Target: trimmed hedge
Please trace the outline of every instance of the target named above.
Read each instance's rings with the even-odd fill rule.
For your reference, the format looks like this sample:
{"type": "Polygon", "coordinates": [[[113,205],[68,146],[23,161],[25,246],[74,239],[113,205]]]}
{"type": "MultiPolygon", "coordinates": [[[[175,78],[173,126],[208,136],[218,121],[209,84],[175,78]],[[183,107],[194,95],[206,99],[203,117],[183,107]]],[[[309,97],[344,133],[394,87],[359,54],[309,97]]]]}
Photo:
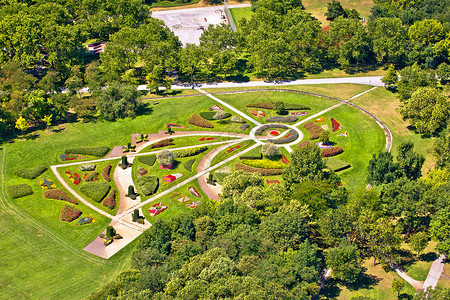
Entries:
{"type": "Polygon", "coordinates": [[[110,182],[111,182],[110,173],[112,166],[113,165],[109,164],[103,168],[102,172],[102,176],[105,181],[110,182]]]}
{"type": "Polygon", "coordinates": [[[255,131],[255,135],[261,135],[265,130],[273,128],[282,129],[287,129],[289,128],[285,125],[281,124],[265,124],[267,125],[263,125],[260,127],[255,131]]]}
{"type": "Polygon", "coordinates": [[[243,159],[245,160],[241,160],[241,163],[248,166],[256,168],[267,169],[283,169],[287,167],[288,166],[280,161],[274,161],[265,159],[255,160],[249,160],[243,159]]]}
{"type": "Polygon", "coordinates": [[[98,147],[85,147],[69,148],[65,150],[66,155],[67,154],[73,154],[88,155],[92,156],[101,157],[105,156],[111,149],[108,147],[104,146],[100,146],[98,147]]]}
{"type": "MultiPolygon", "coordinates": [[[[214,116],[215,116],[217,112],[213,111],[214,112],[200,112],[199,115],[203,118],[207,120],[215,121],[214,116]]],[[[231,113],[225,113],[224,117],[221,119],[225,119],[230,117],[231,115],[231,113]]]]}
{"type": "Polygon", "coordinates": [[[114,208],[116,204],[116,191],[112,189],[108,196],[104,199],[102,203],[104,207],[106,207],[111,210],[114,209],[114,208]]]}
{"type": "Polygon", "coordinates": [[[41,175],[42,174],[47,170],[47,167],[42,165],[32,168],[16,170],[14,173],[16,176],[27,179],[34,179],[41,175]]]}
{"type": "MultiPolygon", "coordinates": [[[[270,102],[266,102],[252,103],[247,105],[247,107],[258,108],[265,109],[269,109],[271,110],[275,108],[275,102],[274,102],[268,101],[270,102]]],[[[285,111],[286,110],[310,110],[310,107],[305,106],[296,104],[285,103],[283,102],[285,111]]]]}
{"type": "Polygon", "coordinates": [[[309,122],[303,125],[303,127],[307,130],[310,135],[309,139],[312,140],[318,139],[320,135],[320,134],[323,130],[322,128],[315,123],[313,122],[309,122]]]}
{"type": "Polygon", "coordinates": [[[243,131],[247,130],[250,126],[249,124],[244,124],[240,126],[240,129],[243,131]]]}
{"type": "Polygon", "coordinates": [[[181,158],[185,157],[194,156],[199,154],[207,150],[209,148],[206,146],[199,146],[201,147],[197,147],[180,150],[175,152],[177,158],[181,158]]]}
{"type": "Polygon", "coordinates": [[[295,104],[284,103],[284,109],[287,110],[310,110],[311,108],[306,106],[295,104]]]}
{"type": "Polygon", "coordinates": [[[195,162],[195,159],[191,159],[191,160],[186,161],[183,165],[186,171],[190,172],[192,171],[192,167],[195,162]]]}
{"type": "Polygon", "coordinates": [[[289,134],[287,137],[278,139],[271,139],[267,140],[270,141],[275,144],[284,144],[292,142],[296,140],[299,136],[298,132],[296,130],[292,129],[290,131],[289,129],[289,134]]]}
{"type": "Polygon", "coordinates": [[[298,118],[297,116],[293,116],[289,115],[290,116],[276,116],[270,117],[266,119],[266,122],[274,122],[289,123],[297,122],[298,118]]]}
{"type": "Polygon", "coordinates": [[[349,163],[334,157],[332,158],[328,158],[326,161],[326,167],[332,171],[337,172],[350,168],[351,166],[349,163]]]}
{"type": "Polygon", "coordinates": [[[63,221],[67,222],[71,222],[79,217],[80,217],[81,213],[82,213],[78,208],[68,205],[64,205],[60,213],[60,220],[63,221]]]}
{"type": "Polygon", "coordinates": [[[13,198],[18,198],[33,194],[32,188],[27,184],[16,184],[18,185],[7,186],[6,189],[7,193],[13,198]]]}
{"type": "Polygon", "coordinates": [[[94,181],[99,179],[99,173],[95,171],[93,172],[91,172],[87,174],[85,178],[84,177],[85,182],[94,181]]]}
{"type": "Polygon", "coordinates": [[[150,147],[151,149],[160,148],[172,145],[176,145],[173,143],[173,139],[167,138],[169,139],[165,139],[158,142],[150,145],[150,147]]]}
{"type": "Polygon", "coordinates": [[[140,176],[142,177],[138,177],[136,181],[142,192],[145,196],[148,196],[154,194],[158,189],[159,185],[159,181],[158,177],[154,176],[140,176]]]}
{"type": "Polygon", "coordinates": [[[110,190],[111,188],[109,184],[105,182],[89,182],[82,184],[80,187],[81,192],[93,200],[99,203],[104,199],[110,190]]]}
{"type": "Polygon", "coordinates": [[[259,160],[263,158],[263,155],[261,153],[258,155],[244,155],[239,157],[240,160],[259,160]]]}
{"type": "Polygon", "coordinates": [[[267,176],[278,175],[282,174],[283,170],[284,169],[268,169],[256,168],[239,163],[238,162],[235,166],[235,169],[238,170],[242,170],[246,172],[254,172],[258,173],[263,176],[267,176]]]}
{"type": "Polygon", "coordinates": [[[194,114],[188,119],[188,123],[192,125],[204,128],[214,128],[214,126],[209,122],[205,119],[196,114],[194,114]]]}
{"type": "Polygon", "coordinates": [[[322,153],[323,157],[330,157],[338,155],[342,153],[343,153],[343,149],[339,147],[334,147],[330,148],[324,149],[322,153]]]}
{"type": "Polygon", "coordinates": [[[138,159],[139,162],[145,164],[149,166],[153,166],[155,164],[156,160],[156,155],[150,155],[146,156],[139,156],[138,159]]]}
{"type": "Polygon", "coordinates": [[[48,191],[44,191],[44,198],[49,199],[59,200],[68,202],[76,205],[78,204],[77,200],[76,200],[72,198],[63,190],[46,190],[48,191]]]}

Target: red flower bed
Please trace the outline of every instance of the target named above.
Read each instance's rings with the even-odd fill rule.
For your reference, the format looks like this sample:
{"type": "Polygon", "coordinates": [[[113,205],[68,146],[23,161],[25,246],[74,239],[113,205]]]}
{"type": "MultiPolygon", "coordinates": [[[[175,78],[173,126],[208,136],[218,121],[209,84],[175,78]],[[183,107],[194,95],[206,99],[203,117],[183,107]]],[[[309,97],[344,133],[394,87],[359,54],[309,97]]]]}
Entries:
{"type": "Polygon", "coordinates": [[[95,181],[99,180],[99,176],[98,172],[94,171],[95,172],[85,173],[83,176],[83,177],[85,181],[86,182],[95,181]]]}
{"type": "Polygon", "coordinates": [[[290,162],[287,157],[283,154],[282,159],[281,158],[282,163],[287,164],[291,163],[290,162]]]}
{"type": "Polygon", "coordinates": [[[201,117],[197,114],[193,114],[188,120],[188,123],[195,126],[206,128],[214,128],[214,126],[209,122],[205,119],[201,117]]]}
{"type": "Polygon", "coordinates": [[[308,141],[304,141],[300,143],[297,145],[297,148],[300,148],[308,146],[308,145],[311,146],[311,143],[308,141]]]}
{"type": "Polygon", "coordinates": [[[333,118],[331,118],[332,131],[334,132],[340,130],[342,127],[342,125],[337,121],[333,118]]]}
{"type": "Polygon", "coordinates": [[[268,169],[256,168],[239,163],[238,162],[235,166],[235,169],[238,170],[242,170],[246,172],[254,172],[258,173],[263,176],[267,176],[278,175],[282,174],[283,170],[284,169],[268,169]]]}
{"type": "Polygon", "coordinates": [[[67,175],[73,184],[77,185],[81,183],[81,179],[79,175],[76,173],[68,171],[65,171],[65,175],[66,173],[67,175]]]}
{"type": "Polygon", "coordinates": [[[111,182],[110,173],[112,167],[111,164],[109,164],[103,168],[102,172],[102,176],[105,181],[110,182],[111,182]]]}
{"type": "Polygon", "coordinates": [[[272,131],[271,131],[268,133],[272,136],[278,136],[280,133],[278,131],[274,130],[272,131]]]}
{"type": "Polygon", "coordinates": [[[206,137],[208,138],[201,138],[197,141],[205,141],[206,139],[206,141],[210,140],[214,140],[218,138],[206,137]]]}
{"type": "Polygon", "coordinates": [[[240,148],[241,146],[242,145],[238,145],[230,149],[228,149],[226,153],[227,153],[227,154],[240,148]]]}
{"type": "Polygon", "coordinates": [[[343,153],[343,149],[339,147],[332,147],[334,148],[330,148],[324,149],[322,153],[323,157],[330,157],[338,155],[342,153],[343,153]]]}
{"type": "Polygon", "coordinates": [[[273,102],[259,102],[261,103],[256,103],[248,104],[247,107],[257,108],[266,109],[274,109],[275,105],[275,103],[273,102]]]}
{"type": "Polygon", "coordinates": [[[77,205],[78,203],[75,199],[71,198],[65,191],[61,190],[46,190],[48,191],[44,191],[44,198],[51,199],[59,200],[64,201],[77,205]]]}
{"type": "Polygon", "coordinates": [[[116,192],[115,190],[111,190],[111,191],[107,197],[105,198],[104,199],[102,203],[103,205],[104,206],[111,210],[114,209],[114,208],[116,204],[116,192]]]}
{"type": "Polygon", "coordinates": [[[64,205],[60,213],[60,220],[63,221],[67,222],[71,222],[79,217],[81,217],[80,216],[82,212],[78,209],[72,206],[68,205],[64,205]]]}
{"type": "Polygon", "coordinates": [[[310,135],[309,139],[312,140],[318,139],[323,129],[319,126],[316,124],[312,122],[309,122],[302,126],[308,131],[308,132],[310,135]]]}
{"type": "Polygon", "coordinates": [[[168,138],[170,139],[165,139],[158,142],[150,145],[151,150],[152,149],[156,148],[160,148],[165,147],[171,145],[176,145],[173,143],[173,139],[172,139],[168,138]]]}

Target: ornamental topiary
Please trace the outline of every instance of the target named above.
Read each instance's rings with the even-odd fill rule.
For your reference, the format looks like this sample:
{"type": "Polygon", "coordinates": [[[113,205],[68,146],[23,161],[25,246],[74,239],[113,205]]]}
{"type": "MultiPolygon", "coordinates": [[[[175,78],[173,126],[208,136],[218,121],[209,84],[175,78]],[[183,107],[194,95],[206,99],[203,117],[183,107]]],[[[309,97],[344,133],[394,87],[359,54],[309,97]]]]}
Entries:
{"type": "Polygon", "coordinates": [[[83,184],[80,187],[81,192],[96,202],[101,202],[106,196],[111,188],[109,184],[105,182],[87,182],[83,184]]]}
{"type": "Polygon", "coordinates": [[[23,169],[16,170],[14,173],[16,176],[27,179],[35,179],[47,170],[47,167],[42,165],[33,168],[23,169]]]}
{"type": "Polygon", "coordinates": [[[33,191],[31,187],[27,184],[16,184],[18,185],[7,186],[6,189],[7,193],[13,198],[18,198],[33,194],[33,191]]]}

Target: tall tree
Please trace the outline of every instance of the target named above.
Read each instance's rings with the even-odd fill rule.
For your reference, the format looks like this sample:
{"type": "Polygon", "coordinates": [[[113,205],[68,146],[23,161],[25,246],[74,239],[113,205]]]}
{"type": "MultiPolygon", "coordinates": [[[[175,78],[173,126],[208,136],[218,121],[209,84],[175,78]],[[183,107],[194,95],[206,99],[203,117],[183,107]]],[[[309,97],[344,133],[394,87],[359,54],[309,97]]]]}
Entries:
{"type": "Polygon", "coordinates": [[[327,267],[332,269],[333,277],[346,282],[353,283],[357,281],[359,276],[362,271],[361,260],[360,256],[359,251],[356,245],[352,245],[348,243],[341,243],[338,247],[329,249],[325,255],[327,267]]]}
{"type": "Polygon", "coordinates": [[[347,14],[343,7],[342,7],[340,2],[336,0],[332,0],[332,2],[328,2],[327,5],[327,12],[325,12],[325,17],[326,15],[327,20],[333,21],[337,18],[341,16],[345,18],[347,17],[347,14]]]}
{"type": "Polygon", "coordinates": [[[392,154],[389,152],[382,152],[378,154],[378,156],[374,154],[372,158],[369,162],[368,169],[368,176],[367,181],[372,184],[377,185],[389,183],[394,181],[397,175],[398,164],[394,163],[392,154]]]}
{"type": "Polygon", "coordinates": [[[393,64],[392,63],[389,67],[385,76],[381,78],[381,80],[384,84],[385,88],[390,89],[394,88],[395,87],[397,82],[398,82],[398,77],[397,73],[393,64]]]}
{"type": "Polygon", "coordinates": [[[112,121],[118,118],[132,117],[136,115],[139,109],[140,105],[138,98],[138,92],[134,86],[128,86],[112,85],[103,90],[100,90],[95,93],[97,109],[99,110],[101,116],[102,116],[107,120],[112,121]]]}
{"type": "Polygon", "coordinates": [[[425,157],[423,155],[419,154],[414,151],[414,144],[411,142],[405,142],[400,144],[398,148],[398,156],[397,154],[398,168],[399,176],[404,176],[409,179],[413,180],[417,179],[422,176],[421,170],[423,165],[425,161],[425,157]]]}

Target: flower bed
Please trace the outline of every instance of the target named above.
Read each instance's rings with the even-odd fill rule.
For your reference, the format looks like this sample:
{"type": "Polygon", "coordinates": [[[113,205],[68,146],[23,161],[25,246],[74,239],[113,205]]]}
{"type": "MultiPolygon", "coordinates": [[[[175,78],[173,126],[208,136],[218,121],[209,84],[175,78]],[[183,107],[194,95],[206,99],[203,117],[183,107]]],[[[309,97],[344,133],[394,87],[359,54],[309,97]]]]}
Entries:
{"type": "Polygon", "coordinates": [[[261,135],[265,130],[274,128],[275,129],[287,129],[289,128],[285,125],[281,124],[265,124],[267,125],[263,125],[256,129],[255,134],[256,135],[261,135]]]}
{"type": "Polygon", "coordinates": [[[170,128],[187,128],[184,126],[179,124],[171,123],[167,123],[167,127],[170,128]]]}
{"type": "Polygon", "coordinates": [[[115,190],[111,190],[107,197],[105,197],[102,203],[104,207],[106,207],[111,210],[115,208],[116,202],[116,192],[115,190]]]}
{"type": "Polygon", "coordinates": [[[209,108],[209,110],[214,111],[223,111],[224,109],[217,105],[213,105],[213,106],[209,108]]]}
{"type": "Polygon", "coordinates": [[[165,139],[158,142],[150,145],[151,150],[152,149],[165,147],[171,145],[176,145],[173,143],[173,139],[167,138],[169,139],[165,139]]]}
{"type": "Polygon", "coordinates": [[[297,148],[303,148],[301,147],[311,146],[311,143],[308,141],[302,141],[304,142],[300,142],[297,146],[297,148]]]}
{"type": "Polygon", "coordinates": [[[201,194],[197,191],[195,187],[189,187],[188,190],[192,196],[193,195],[194,197],[201,198],[202,198],[201,194]]]}
{"type": "Polygon", "coordinates": [[[110,182],[111,182],[110,173],[112,167],[111,164],[109,164],[103,168],[102,172],[102,176],[105,181],[110,182]]]}
{"type": "Polygon", "coordinates": [[[324,149],[322,153],[323,157],[330,157],[338,155],[342,153],[343,153],[343,149],[339,147],[331,147],[333,148],[324,149]]]}
{"type": "Polygon", "coordinates": [[[209,122],[203,118],[198,115],[199,114],[194,114],[188,119],[188,123],[192,125],[204,128],[214,128],[214,126],[209,122]]]}
{"type": "Polygon", "coordinates": [[[266,159],[256,160],[244,160],[246,159],[239,161],[244,165],[256,168],[267,169],[282,169],[286,167],[287,166],[283,163],[279,161],[274,161],[266,159]]]}
{"type": "Polygon", "coordinates": [[[346,132],[342,133],[341,133],[336,136],[340,137],[348,137],[348,133],[346,132]]]}
{"type": "Polygon", "coordinates": [[[298,132],[295,130],[291,129],[286,137],[279,139],[272,139],[268,140],[275,144],[284,144],[292,142],[296,140],[299,136],[298,132]]]}
{"type": "Polygon", "coordinates": [[[138,167],[137,171],[136,172],[137,175],[139,176],[143,176],[147,174],[148,172],[148,170],[142,167],[138,167]]]}
{"type": "Polygon", "coordinates": [[[55,189],[56,187],[56,185],[51,181],[47,179],[44,179],[40,181],[40,187],[43,189],[47,190],[51,189],[55,189]]]}
{"type": "Polygon", "coordinates": [[[90,216],[84,217],[77,221],[77,224],[80,225],[86,225],[94,222],[95,224],[95,220],[93,216],[91,214],[90,216]]]}
{"type": "Polygon", "coordinates": [[[173,168],[174,164],[175,163],[173,163],[169,165],[161,164],[160,165],[160,169],[167,169],[171,170],[173,168]]]}
{"type": "Polygon", "coordinates": [[[241,146],[242,145],[237,145],[231,148],[226,151],[226,154],[228,154],[240,148],[241,146]]]}
{"type": "Polygon", "coordinates": [[[323,130],[321,127],[316,124],[312,122],[309,122],[303,125],[303,127],[307,130],[310,135],[309,139],[312,140],[318,139],[320,135],[320,134],[323,130]]]}
{"type": "Polygon", "coordinates": [[[200,201],[197,201],[187,204],[188,207],[192,209],[193,208],[194,208],[200,204],[200,201]]]}
{"type": "Polygon", "coordinates": [[[235,169],[238,170],[242,170],[246,172],[254,172],[258,173],[263,176],[267,176],[278,175],[282,174],[283,170],[284,169],[268,169],[256,168],[239,163],[238,162],[235,166],[235,169]]]}
{"type": "Polygon", "coordinates": [[[64,153],[59,155],[59,159],[62,161],[69,161],[73,160],[82,159],[88,158],[88,157],[77,154],[68,154],[64,153]]]}
{"type": "Polygon", "coordinates": [[[99,173],[95,171],[93,172],[91,172],[83,174],[83,179],[84,177],[85,182],[95,181],[99,180],[99,173]]]}
{"type": "Polygon", "coordinates": [[[333,147],[331,143],[327,143],[319,142],[318,144],[317,142],[317,146],[322,149],[326,149],[331,148],[333,147]]]}
{"type": "Polygon", "coordinates": [[[204,138],[206,137],[202,138],[201,138],[197,141],[205,141],[214,140],[218,138],[208,137],[204,138]]]}
{"type": "Polygon", "coordinates": [[[269,132],[269,135],[273,136],[277,136],[281,133],[280,132],[276,130],[273,130],[269,132]]]}
{"type": "Polygon", "coordinates": [[[304,116],[308,114],[308,112],[290,112],[290,115],[299,117],[304,116]]]}
{"type": "Polygon", "coordinates": [[[77,173],[68,171],[65,171],[65,173],[73,184],[78,185],[81,183],[81,179],[79,175],[77,173]]]}
{"type": "Polygon", "coordinates": [[[280,181],[278,180],[266,180],[266,183],[267,185],[272,184],[280,184],[280,181]]]}
{"type": "Polygon", "coordinates": [[[281,163],[287,164],[291,163],[290,162],[287,157],[283,154],[282,157],[281,161],[283,162],[281,163]]]}
{"type": "Polygon", "coordinates": [[[258,102],[260,103],[256,103],[248,104],[247,107],[255,108],[268,109],[274,109],[275,105],[275,103],[273,102],[258,102]]]}
{"type": "Polygon", "coordinates": [[[78,209],[72,206],[68,205],[64,205],[60,213],[60,220],[63,221],[67,222],[71,222],[76,219],[79,218],[82,212],[78,209]]]}
{"type": "Polygon", "coordinates": [[[316,122],[321,122],[325,121],[325,119],[322,115],[321,117],[313,121],[316,122]]]}
{"type": "Polygon", "coordinates": [[[149,214],[154,217],[156,216],[168,208],[168,207],[163,204],[161,202],[154,204],[149,210],[149,214]]]}
{"type": "Polygon", "coordinates": [[[166,176],[163,177],[163,184],[168,184],[173,182],[178,179],[182,177],[184,175],[181,173],[176,173],[174,174],[170,174],[166,176]]]}
{"type": "Polygon", "coordinates": [[[297,122],[298,118],[297,116],[293,116],[289,115],[291,116],[274,116],[266,119],[266,122],[274,122],[289,123],[297,122]]]}
{"type": "MultiPolygon", "coordinates": [[[[211,112],[201,112],[199,113],[200,117],[201,117],[207,120],[214,121],[219,119],[215,119],[216,113],[218,113],[213,111],[211,112]]],[[[231,113],[225,113],[221,119],[225,119],[230,117],[231,115],[231,113]]]]}
{"type": "Polygon", "coordinates": [[[76,205],[78,204],[77,200],[74,199],[69,196],[65,191],[61,190],[47,190],[49,191],[44,191],[44,198],[49,199],[59,200],[68,202],[73,204],[76,205]]]}
{"type": "Polygon", "coordinates": [[[337,121],[333,118],[331,118],[332,131],[334,132],[339,130],[342,129],[342,125],[337,121]]]}
{"type": "Polygon", "coordinates": [[[182,197],[177,198],[177,200],[181,203],[186,203],[190,201],[190,197],[189,199],[188,197],[183,195],[182,197]]]}
{"type": "Polygon", "coordinates": [[[94,164],[81,164],[79,167],[81,171],[85,172],[86,171],[94,171],[96,169],[96,165],[94,164]]]}
{"type": "Polygon", "coordinates": [[[250,113],[255,116],[259,118],[261,118],[265,117],[266,113],[265,115],[265,112],[258,110],[249,110],[250,113]]]}

